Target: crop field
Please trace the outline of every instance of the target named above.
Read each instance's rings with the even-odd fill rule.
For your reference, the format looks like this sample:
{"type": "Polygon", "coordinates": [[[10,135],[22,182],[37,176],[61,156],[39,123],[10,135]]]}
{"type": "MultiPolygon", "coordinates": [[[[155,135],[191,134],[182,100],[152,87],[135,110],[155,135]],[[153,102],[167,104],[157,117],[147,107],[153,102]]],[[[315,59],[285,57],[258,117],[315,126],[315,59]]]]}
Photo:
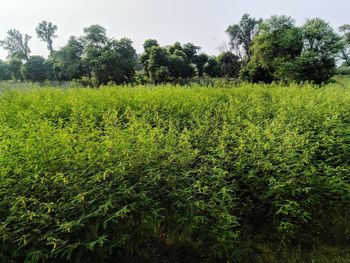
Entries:
{"type": "Polygon", "coordinates": [[[289,86],[253,84],[212,88],[193,85],[188,87],[168,86],[103,87],[98,89],[41,87],[33,85],[27,88],[0,88],[0,263],[124,262],[350,262],[350,115],[350,84],[343,78],[341,83],[318,87],[306,84],[289,86]]]}

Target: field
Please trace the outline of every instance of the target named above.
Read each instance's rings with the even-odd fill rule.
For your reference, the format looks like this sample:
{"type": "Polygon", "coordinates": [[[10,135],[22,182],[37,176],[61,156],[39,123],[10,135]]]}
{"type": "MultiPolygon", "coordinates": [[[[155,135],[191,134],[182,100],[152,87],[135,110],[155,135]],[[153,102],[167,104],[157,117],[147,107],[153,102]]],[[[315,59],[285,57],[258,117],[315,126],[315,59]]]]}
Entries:
{"type": "Polygon", "coordinates": [[[97,89],[39,87],[17,88],[1,87],[0,95],[0,263],[31,262],[281,262],[350,262],[350,97],[350,82],[343,78],[322,88],[306,84],[285,86],[249,84],[216,88],[170,86],[105,87],[97,89]]]}

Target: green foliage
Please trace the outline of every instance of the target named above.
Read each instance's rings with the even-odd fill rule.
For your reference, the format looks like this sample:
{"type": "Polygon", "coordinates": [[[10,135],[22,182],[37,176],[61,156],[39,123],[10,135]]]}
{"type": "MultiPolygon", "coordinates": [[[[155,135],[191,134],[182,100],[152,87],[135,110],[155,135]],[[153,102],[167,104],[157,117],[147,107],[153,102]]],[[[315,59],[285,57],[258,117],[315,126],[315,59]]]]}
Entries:
{"type": "Polygon", "coordinates": [[[285,73],[292,78],[289,79],[300,82],[313,80],[312,81],[317,84],[321,84],[327,81],[335,74],[336,70],[336,66],[335,61],[333,57],[326,57],[320,58],[319,54],[314,51],[304,51],[294,62],[291,67],[286,69],[285,73]]]}
{"type": "MultiPolygon", "coordinates": [[[[97,24],[84,28],[84,35],[80,37],[71,37],[66,45],[55,51],[53,47],[53,40],[56,36],[57,26],[43,20],[36,29],[38,37],[47,44],[50,53],[45,65],[49,72],[45,72],[47,81],[73,81],[84,86],[114,84],[157,84],[170,83],[183,85],[202,78],[214,78],[239,79],[249,82],[260,82],[269,83],[273,82],[290,83],[311,82],[318,85],[329,82],[336,71],[337,60],[341,58],[345,64],[350,64],[350,26],[346,24],[338,28],[342,35],[338,36],[330,25],[321,19],[317,18],[307,20],[302,26],[296,26],[292,18],[284,15],[271,17],[265,20],[252,18],[249,14],[244,14],[238,24],[230,25],[226,31],[230,39],[229,48],[216,57],[199,52],[201,48],[191,43],[182,44],[178,42],[168,46],[160,46],[156,39],[147,39],[144,44],[144,53],[136,54],[131,41],[126,39],[117,40],[108,37],[105,28],[97,24]]],[[[0,41],[0,45],[8,52],[11,78],[17,80],[23,80],[21,62],[29,60],[31,51],[28,44],[31,36],[22,34],[17,30],[13,29],[8,31],[7,39],[0,41]]],[[[9,78],[8,72],[3,64],[2,73],[4,80],[9,78]]],[[[28,80],[34,79],[43,81],[42,77],[27,77],[28,80]]],[[[35,70],[38,76],[42,67],[35,70]]]]}
{"type": "Polygon", "coordinates": [[[208,55],[204,53],[199,53],[201,54],[196,55],[194,59],[194,64],[196,65],[197,71],[199,77],[203,77],[204,72],[204,68],[209,59],[208,55]]]}
{"type": "Polygon", "coordinates": [[[22,70],[23,62],[19,59],[13,58],[8,62],[9,64],[9,70],[11,71],[12,79],[17,80],[23,80],[22,70]]]}
{"type": "Polygon", "coordinates": [[[302,27],[302,31],[304,42],[304,46],[303,51],[300,56],[296,61],[295,66],[296,75],[295,80],[298,81],[310,80],[318,84],[328,81],[334,74],[336,69],[336,58],[342,48],[342,44],[339,37],[330,25],[321,19],[317,18],[307,20],[305,24],[302,27]]]}
{"type": "Polygon", "coordinates": [[[292,18],[285,16],[272,16],[271,18],[264,21],[261,25],[260,33],[255,38],[251,49],[253,53],[253,57],[241,72],[241,77],[246,80],[254,82],[264,82],[269,83],[275,80],[284,80],[290,71],[288,65],[294,61],[297,56],[301,53],[303,46],[303,42],[301,32],[294,24],[295,23],[292,18]]]}
{"type": "Polygon", "coordinates": [[[230,45],[232,50],[236,51],[240,58],[245,62],[249,62],[252,56],[251,46],[254,38],[258,33],[259,25],[262,21],[262,19],[257,19],[253,18],[248,14],[244,14],[240,20],[239,24],[235,24],[228,27],[226,31],[230,39],[230,45]]]}
{"type": "Polygon", "coordinates": [[[96,49],[103,47],[106,43],[107,43],[108,39],[106,35],[106,29],[100,25],[95,24],[97,25],[92,25],[83,29],[85,34],[83,38],[84,41],[87,48],[96,49]]]}
{"type": "Polygon", "coordinates": [[[135,74],[136,56],[136,52],[132,45],[132,41],[128,39],[124,38],[119,40],[111,40],[102,48],[98,51],[97,55],[90,61],[92,68],[92,73],[96,80],[98,85],[106,84],[111,81],[117,84],[128,83],[132,81],[135,74]]]}
{"type": "Polygon", "coordinates": [[[26,34],[24,35],[17,30],[16,29],[12,29],[7,32],[7,38],[1,41],[0,40],[0,44],[4,49],[8,51],[8,58],[15,58],[23,60],[28,60],[30,56],[30,54],[29,41],[32,37],[26,34]]]}
{"type": "Polygon", "coordinates": [[[85,72],[82,59],[84,48],[82,41],[74,37],[70,37],[70,38],[66,46],[63,47],[59,50],[53,52],[49,58],[49,61],[52,65],[54,75],[55,79],[65,81],[75,79],[81,79],[85,72]]]}
{"type": "Polygon", "coordinates": [[[189,43],[182,45],[178,42],[177,42],[170,46],[164,47],[160,47],[156,40],[149,39],[144,42],[144,53],[141,55],[140,60],[147,78],[153,83],[162,83],[182,79],[186,79],[194,77],[196,70],[199,76],[203,75],[203,68],[207,60],[207,56],[204,54],[197,55],[197,51],[201,48],[189,43]]]}
{"type": "Polygon", "coordinates": [[[195,71],[193,65],[192,67],[191,57],[188,56],[184,49],[183,50],[180,45],[180,49],[176,47],[172,49],[170,46],[169,51],[169,71],[172,77],[175,78],[189,78],[194,76],[195,71]]]}
{"type": "Polygon", "coordinates": [[[147,48],[141,58],[147,76],[151,82],[156,83],[161,83],[166,82],[170,80],[170,72],[169,68],[170,64],[169,53],[166,48],[161,47],[156,45],[154,45],[147,48]]]}
{"type": "Polygon", "coordinates": [[[269,83],[273,81],[278,81],[297,82],[310,81],[319,84],[327,81],[334,75],[336,67],[336,58],[342,47],[340,39],[329,24],[318,18],[307,20],[305,24],[301,27],[296,27],[293,19],[286,16],[273,16],[261,24],[260,32],[255,38],[251,49],[253,53],[252,59],[242,70],[240,74],[243,79],[254,82],[264,82],[269,83]]]}
{"type": "Polygon", "coordinates": [[[336,73],[337,75],[341,75],[350,76],[350,67],[348,66],[341,66],[336,69],[336,73]]]}
{"type": "Polygon", "coordinates": [[[226,86],[220,89],[194,87],[186,89],[172,86],[152,87],[107,87],[99,89],[61,89],[47,88],[20,90],[3,90],[0,94],[0,249],[0,262],[139,262],[258,262],[260,243],[274,243],[277,250],[290,246],[310,247],[325,243],[349,245],[350,193],[349,181],[350,153],[350,94],[349,90],[336,86],[329,86],[319,89],[311,85],[282,87],[247,84],[233,89],[226,86]]]}
{"type": "Polygon", "coordinates": [[[55,34],[57,30],[57,26],[52,24],[51,22],[43,21],[42,21],[38,26],[36,29],[37,35],[40,40],[45,42],[47,43],[47,47],[51,55],[53,52],[53,39],[57,37],[55,34]]]}
{"type": "Polygon", "coordinates": [[[239,57],[230,52],[222,52],[217,58],[217,59],[219,63],[220,71],[220,75],[224,77],[228,77],[233,78],[238,76],[239,75],[240,67],[241,64],[239,60],[239,57]]]}
{"type": "Polygon", "coordinates": [[[220,75],[220,66],[218,62],[215,57],[209,57],[208,60],[204,66],[204,71],[207,76],[212,77],[219,77],[220,75]]]}
{"type": "Polygon", "coordinates": [[[0,60],[0,80],[10,80],[12,77],[11,70],[9,64],[0,60]]]}
{"type": "Polygon", "coordinates": [[[341,58],[347,66],[350,66],[350,26],[349,24],[345,24],[341,26],[337,29],[342,33],[341,40],[342,47],[341,50],[341,58]]]}
{"type": "Polygon", "coordinates": [[[35,82],[39,82],[47,80],[51,78],[52,70],[51,66],[50,66],[44,58],[40,56],[32,56],[22,67],[22,73],[25,80],[33,81],[35,82]]]}
{"type": "Polygon", "coordinates": [[[333,28],[328,23],[323,20],[319,18],[312,19],[308,19],[302,27],[303,38],[304,40],[304,49],[307,51],[311,51],[315,52],[319,54],[322,59],[324,57],[329,58],[334,58],[339,52],[341,47],[340,40],[339,36],[335,32],[333,28]]]}

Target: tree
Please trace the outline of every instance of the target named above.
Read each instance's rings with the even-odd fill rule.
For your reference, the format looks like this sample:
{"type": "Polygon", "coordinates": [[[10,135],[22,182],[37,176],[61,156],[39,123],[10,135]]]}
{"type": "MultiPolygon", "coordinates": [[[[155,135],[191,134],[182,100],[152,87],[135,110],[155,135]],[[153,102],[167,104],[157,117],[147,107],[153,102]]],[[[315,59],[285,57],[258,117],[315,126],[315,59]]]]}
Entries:
{"type": "Polygon", "coordinates": [[[192,64],[192,59],[193,61],[196,54],[197,47],[191,44],[187,44],[183,46],[178,42],[175,43],[175,44],[167,48],[170,55],[169,58],[169,71],[172,78],[189,78],[194,76],[195,72],[194,66],[192,64]]]}
{"type": "Polygon", "coordinates": [[[81,39],[82,44],[83,42],[84,47],[84,51],[82,63],[84,68],[84,71],[88,74],[86,75],[90,78],[92,77],[93,65],[93,61],[97,59],[97,58],[100,54],[102,49],[106,46],[109,40],[106,34],[106,29],[103,27],[99,25],[91,25],[91,26],[84,28],[84,35],[81,39]]]}
{"type": "MultiPolygon", "coordinates": [[[[172,54],[177,50],[183,51],[183,50],[182,46],[180,42],[175,42],[174,44],[167,47],[169,53],[172,54]]],[[[186,52],[185,55],[186,56],[187,56],[186,52]]]]}
{"type": "Polygon", "coordinates": [[[51,72],[49,66],[46,62],[44,58],[40,56],[33,56],[23,65],[22,69],[22,73],[25,80],[28,80],[38,82],[43,81],[50,78],[49,77],[51,72]]]}
{"type": "Polygon", "coordinates": [[[338,28],[341,33],[343,34],[341,40],[342,44],[341,53],[341,57],[347,66],[350,66],[350,25],[348,24],[344,24],[346,25],[343,25],[338,28]]]}
{"type": "Polygon", "coordinates": [[[143,48],[144,46],[144,51],[140,58],[142,64],[145,71],[145,74],[148,80],[153,83],[163,83],[169,81],[171,78],[170,68],[171,66],[171,62],[169,50],[171,47],[168,48],[160,47],[157,41],[153,39],[149,39],[144,42],[143,48]]]}
{"type": "Polygon", "coordinates": [[[227,77],[230,78],[236,77],[239,75],[240,65],[239,57],[235,55],[231,52],[223,52],[218,56],[218,60],[220,68],[221,76],[227,77]]]}
{"type": "Polygon", "coordinates": [[[185,53],[187,57],[190,62],[191,63],[195,63],[196,57],[196,56],[198,52],[201,48],[202,47],[196,46],[192,43],[187,43],[182,46],[182,49],[184,53],[185,53]]]}
{"type": "Polygon", "coordinates": [[[10,80],[11,78],[11,73],[9,65],[5,62],[4,63],[1,59],[0,62],[0,80],[10,80]]]}
{"type": "Polygon", "coordinates": [[[16,58],[26,60],[28,60],[30,56],[30,52],[31,52],[28,44],[30,39],[32,37],[26,34],[23,36],[19,31],[15,29],[12,29],[7,32],[7,38],[1,41],[0,40],[0,45],[6,50],[8,51],[8,58],[16,58]]]}
{"type": "Polygon", "coordinates": [[[168,68],[169,67],[161,66],[159,67],[158,67],[153,71],[152,72],[151,78],[152,82],[157,84],[161,83],[165,83],[169,81],[171,79],[170,72],[168,68]]]}
{"type": "Polygon", "coordinates": [[[231,49],[236,51],[241,60],[244,60],[245,62],[249,62],[251,58],[252,54],[251,50],[251,46],[254,38],[258,33],[259,25],[262,21],[261,19],[256,19],[249,16],[249,14],[244,14],[241,19],[239,23],[234,25],[229,26],[226,32],[229,36],[231,49]]]}
{"type": "Polygon", "coordinates": [[[83,65],[82,56],[84,48],[82,41],[72,36],[69,40],[67,44],[59,50],[54,52],[50,55],[49,60],[52,65],[55,79],[60,80],[68,81],[73,79],[77,79],[81,78],[84,74],[84,70],[83,65]]]}
{"type": "Polygon", "coordinates": [[[186,55],[184,51],[180,50],[176,50],[169,56],[170,62],[169,69],[170,73],[173,78],[189,78],[194,76],[195,72],[194,68],[191,64],[186,55]]]}
{"type": "Polygon", "coordinates": [[[147,77],[151,82],[160,83],[180,78],[190,78],[194,76],[196,71],[195,70],[198,65],[199,69],[199,74],[203,75],[203,67],[206,62],[207,58],[205,55],[198,56],[197,53],[200,47],[196,46],[191,43],[189,43],[182,45],[178,42],[166,47],[160,47],[156,40],[149,39],[144,42],[144,51],[140,58],[141,63],[147,77]]]}
{"type": "Polygon", "coordinates": [[[135,74],[135,68],[137,55],[135,50],[132,46],[132,40],[125,38],[118,40],[112,40],[108,41],[104,47],[100,51],[98,57],[97,55],[93,61],[92,59],[92,72],[96,80],[99,85],[106,84],[110,81],[112,81],[118,84],[126,83],[130,82],[133,78],[135,74]]]}
{"type": "Polygon", "coordinates": [[[207,54],[203,53],[202,53],[198,55],[194,58],[194,63],[196,66],[199,78],[200,77],[202,77],[204,72],[204,67],[206,63],[207,63],[209,58],[207,54]]]}
{"type": "Polygon", "coordinates": [[[295,22],[290,16],[273,16],[262,23],[261,23],[258,35],[254,39],[251,49],[252,55],[251,59],[241,70],[240,74],[243,79],[254,82],[264,82],[268,83],[277,80],[282,80],[288,78],[289,65],[300,55],[303,48],[303,42],[301,30],[295,26],[295,22]]]}
{"type": "Polygon", "coordinates": [[[343,25],[338,28],[341,33],[343,34],[341,40],[342,45],[341,52],[341,57],[347,66],[350,66],[350,25],[348,24],[344,24],[346,25],[343,25]]]}
{"type": "Polygon", "coordinates": [[[12,78],[16,80],[23,80],[22,69],[23,63],[20,59],[16,58],[12,58],[9,62],[9,67],[11,74],[12,78]]]}
{"type": "Polygon", "coordinates": [[[319,18],[313,18],[315,19],[310,19],[306,21],[306,23],[302,26],[302,30],[304,42],[304,51],[313,51],[317,53],[323,57],[334,57],[338,54],[341,47],[340,41],[340,37],[336,34],[333,28],[328,23],[323,20],[319,18]]]}
{"type": "Polygon", "coordinates": [[[140,61],[147,76],[149,76],[149,67],[148,69],[149,63],[149,59],[150,53],[153,47],[159,47],[157,40],[153,39],[147,39],[144,43],[143,45],[144,51],[140,57],[140,61]]]}
{"type": "Polygon", "coordinates": [[[170,46],[166,47],[160,47],[156,40],[149,39],[145,41],[144,46],[144,52],[141,56],[141,61],[148,79],[154,83],[163,83],[169,81],[174,78],[185,78],[193,75],[194,70],[189,61],[187,55],[183,50],[181,43],[177,42],[170,46]]]}
{"type": "Polygon", "coordinates": [[[107,43],[108,39],[108,37],[106,35],[106,29],[103,27],[99,25],[92,25],[83,29],[85,34],[83,38],[83,39],[85,42],[87,48],[97,49],[101,48],[107,43]]]}
{"type": "Polygon", "coordinates": [[[51,22],[43,21],[37,26],[36,30],[38,38],[42,41],[47,43],[47,47],[51,55],[53,52],[53,39],[57,37],[58,36],[54,34],[57,30],[57,26],[52,24],[51,22]]]}
{"type": "Polygon", "coordinates": [[[170,80],[170,72],[169,68],[170,64],[170,55],[167,49],[163,47],[156,46],[152,46],[148,51],[149,55],[149,57],[146,63],[148,72],[148,76],[151,82],[156,83],[161,83],[166,82],[170,80]]]}
{"type": "Polygon", "coordinates": [[[341,39],[329,24],[323,20],[318,18],[317,18],[307,20],[305,24],[301,27],[304,43],[303,49],[300,56],[295,60],[295,64],[293,72],[294,78],[297,81],[302,81],[309,80],[315,82],[317,85],[327,81],[335,74],[336,66],[336,57],[342,49],[341,39]]]}
{"type": "Polygon", "coordinates": [[[147,51],[153,47],[159,47],[158,41],[154,39],[149,39],[145,41],[143,45],[145,51],[147,51]]]}
{"type": "Polygon", "coordinates": [[[255,37],[252,48],[253,55],[251,60],[241,71],[241,77],[252,82],[291,81],[301,82],[304,81],[311,81],[317,84],[320,84],[328,80],[334,74],[336,66],[336,58],[342,46],[340,39],[331,26],[320,18],[308,19],[302,27],[296,27],[293,19],[287,16],[273,16],[261,24],[260,33],[255,37]]]}
{"type": "Polygon", "coordinates": [[[204,73],[210,77],[218,77],[220,74],[220,67],[218,62],[215,57],[209,57],[208,60],[204,66],[203,71],[204,69],[204,73]]]}
{"type": "Polygon", "coordinates": [[[321,84],[327,81],[335,74],[336,66],[334,58],[328,57],[320,57],[319,53],[312,51],[307,51],[302,53],[300,57],[299,56],[291,66],[288,72],[291,80],[299,82],[307,81],[311,81],[316,84],[321,84]]]}

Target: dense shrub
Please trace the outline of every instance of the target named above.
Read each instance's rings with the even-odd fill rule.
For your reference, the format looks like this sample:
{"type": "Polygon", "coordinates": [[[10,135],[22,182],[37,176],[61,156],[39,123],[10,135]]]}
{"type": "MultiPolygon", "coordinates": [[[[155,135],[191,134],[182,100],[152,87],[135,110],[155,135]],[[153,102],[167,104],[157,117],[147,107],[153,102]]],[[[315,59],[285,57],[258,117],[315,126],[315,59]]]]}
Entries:
{"type": "Polygon", "coordinates": [[[350,67],[345,66],[341,66],[336,69],[336,74],[341,75],[349,76],[350,74],[350,67]]]}
{"type": "Polygon", "coordinates": [[[0,99],[0,262],[124,262],[227,262],[256,262],[253,256],[259,253],[257,243],[267,243],[288,246],[300,245],[310,247],[326,243],[349,244],[350,179],[349,175],[350,155],[350,90],[330,86],[318,89],[308,86],[288,87],[247,85],[235,89],[183,88],[174,87],[77,89],[60,90],[52,88],[2,92],[0,99]]]}
{"type": "Polygon", "coordinates": [[[11,75],[11,71],[10,66],[6,63],[0,60],[0,80],[10,80],[12,76],[11,75]]]}
{"type": "Polygon", "coordinates": [[[51,75],[52,73],[52,69],[50,64],[46,61],[44,57],[38,56],[32,56],[22,67],[22,74],[24,79],[27,80],[37,82],[41,82],[43,81],[52,79],[51,75]]]}

